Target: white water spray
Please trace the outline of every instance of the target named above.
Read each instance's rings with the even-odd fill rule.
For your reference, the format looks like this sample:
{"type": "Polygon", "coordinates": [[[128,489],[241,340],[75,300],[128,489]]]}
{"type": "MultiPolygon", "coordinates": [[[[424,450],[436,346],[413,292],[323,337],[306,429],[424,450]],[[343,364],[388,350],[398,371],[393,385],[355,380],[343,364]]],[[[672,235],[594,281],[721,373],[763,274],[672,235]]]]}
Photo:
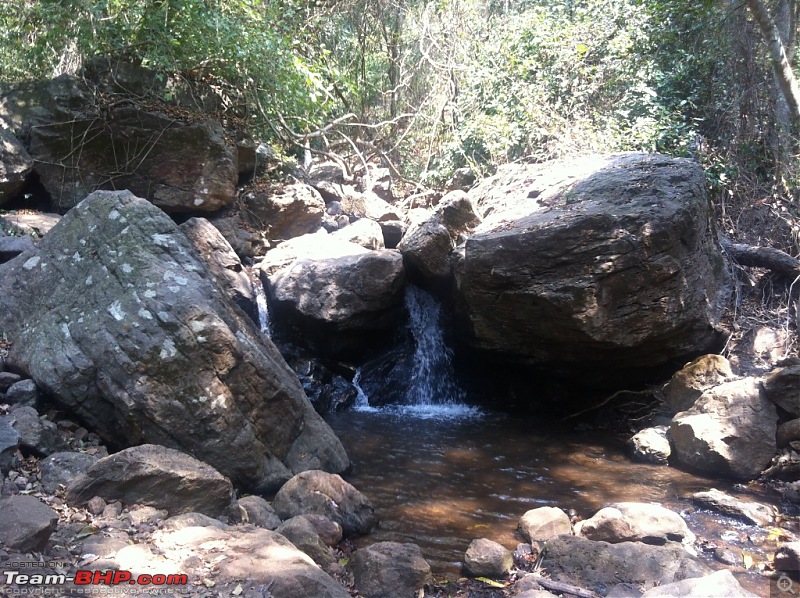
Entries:
{"type": "Polygon", "coordinates": [[[258,312],[260,331],[266,336],[271,338],[271,334],[270,315],[265,291],[262,282],[256,278],[253,282],[252,286],[254,290],[258,312]]]}

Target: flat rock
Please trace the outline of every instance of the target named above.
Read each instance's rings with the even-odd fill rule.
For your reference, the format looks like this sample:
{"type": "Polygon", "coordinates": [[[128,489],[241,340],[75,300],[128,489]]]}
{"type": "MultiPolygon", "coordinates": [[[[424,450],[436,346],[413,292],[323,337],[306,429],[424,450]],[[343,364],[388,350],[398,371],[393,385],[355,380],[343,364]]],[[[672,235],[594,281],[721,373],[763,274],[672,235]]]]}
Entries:
{"type": "Polygon", "coordinates": [[[324,515],[341,526],[345,537],[349,536],[367,534],[377,525],[378,521],[374,508],[368,499],[354,487],[339,476],[321,471],[306,471],[295,476],[278,491],[273,502],[273,506],[280,517],[285,520],[295,516],[308,513],[324,515]]]}
{"type": "Polygon", "coordinates": [[[59,516],[55,511],[34,497],[26,495],[16,495],[0,499],[0,540],[7,549],[16,550],[22,552],[40,552],[44,550],[51,535],[55,531],[59,516]]]}
{"type": "Polygon", "coordinates": [[[768,505],[748,500],[741,500],[716,489],[703,492],[699,492],[692,495],[692,501],[704,508],[737,518],[751,524],[762,526],[767,526],[773,524],[775,517],[775,508],[768,505]]]}
{"type": "Polygon", "coordinates": [[[695,541],[695,536],[689,529],[686,523],[680,515],[660,505],[630,502],[621,502],[600,510],[593,516],[575,525],[575,534],[593,540],[612,543],[627,542],[640,542],[656,545],[663,545],[670,541],[689,544],[695,541]]]}
{"type": "Polygon", "coordinates": [[[705,598],[758,598],[757,594],[751,593],[743,588],[729,570],[720,570],[706,576],[681,580],[649,589],[642,594],[641,598],[695,598],[701,596],[705,598]]]}
{"type": "Polygon", "coordinates": [[[661,585],[689,578],[703,576],[713,571],[695,557],[688,554],[681,545],[671,542],[663,546],[654,546],[637,542],[623,542],[615,544],[589,540],[583,537],[562,535],[548,541],[546,545],[547,551],[543,564],[553,579],[578,586],[604,595],[611,587],[621,583],[627,583],[642,586],[648,583],[661,585]]]}
{"type": "Polygon", "coordinates": [[[755,479],[767,467],[776,451],[777,414],[774,406],[761,391],[759,381],[753,377],[725,383],[705,391],[691,409],[679,413],[674,417],[670,427],[670,434],[675,458],[681,464],[691,469],[712,475],[729,477],[741,480],[755,479]]]}
{"type": "Polygon", "coordinates": [[[572,528],[569,517],[563,510],[555,507],[540,507],[526,512],[520,520],[518,527],[520,533],[525,540],[529,542],[537,542],[546,540],[562,534],[572,534],[572,528]]]}
{"type": "Polygon", "coordinates": [[[431,568],[423,557],[421,549],[416,544],[391,542],[381,542],[357,550],[353,553],[351,564],[354,580],[354,584],[360,595],[366,598],[395,598],[416,596],[417,592],[427,583],[432,583],[431,568]]]}
{"type": "Polygon", "coordinates": [[[211,527],[222,530],[230,529],[228,525],[217,519],[204,514],[195,512],[189,512],[169,517],[163,521],[163,529],[172,530],[180,530],[189,527],[211,527]]]}
{"type": "Polygon", "coordinates": [[[180,451],[155,445],[142,445],[127,449],[101,459],[73,480],[68,487],[67,499],[70,504],[84,504],[94,496],[100,496],[107,501],[120,500],[127,504],[142,504],[166,510],[172,515],[190,512],[197,512],[212,516],[220,515],[231,505],[233,494],[231,482],[210,466],[180,451]]]}

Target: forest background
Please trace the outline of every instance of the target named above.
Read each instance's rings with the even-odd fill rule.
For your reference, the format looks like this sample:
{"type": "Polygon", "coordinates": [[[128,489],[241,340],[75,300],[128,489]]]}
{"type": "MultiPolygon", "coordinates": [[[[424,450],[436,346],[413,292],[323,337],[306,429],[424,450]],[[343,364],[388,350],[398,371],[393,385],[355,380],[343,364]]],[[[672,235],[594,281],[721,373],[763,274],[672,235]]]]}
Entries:
{"type": "Polygon", "coordinates": [[[404,181],[417,189],[445,184],[460,167],[482,177],[498,164],[515,161],[539,161],[582,153],[642,150],[696,158],[705,168],[722,231],[734,239],[800,254],[800,165],[797,134],[800,121],[794,52],[798,23],[797,0],[356,0],[6,0],[0,18],[0,81],[11,82],[77,72],[92,55],[125,58],[171,76],[212,85],[224,100],[224,117],[244,125],[251,134],[303,159],[303,150],[356,162],[379,161],[392,169],[397,185],[404,181]]]}

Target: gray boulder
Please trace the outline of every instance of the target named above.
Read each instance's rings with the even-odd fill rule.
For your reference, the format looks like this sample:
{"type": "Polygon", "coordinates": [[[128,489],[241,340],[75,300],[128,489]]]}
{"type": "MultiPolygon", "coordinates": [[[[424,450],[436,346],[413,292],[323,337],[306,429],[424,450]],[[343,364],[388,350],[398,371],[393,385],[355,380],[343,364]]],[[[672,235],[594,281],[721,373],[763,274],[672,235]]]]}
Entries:
{"type": "Polygon", "coordinates": [[[426,282],[445,281],[451,274],[450,254],[457,245],[464,241],[466,236],[481,220],[474,210],[471,200],[463,191],[454,191],[444,196],[428,219],[409,229],[397,247],[403,255],[407,269],[426,282]]]}
{"type": "Polygon", "coordinates": [[[317,191],[309,185],[297,183],[284,187],[279,193],[261,192],[248,192],[243,197],[243,202],[250,221],[260,223],[260,229],[264,230],[267,237],[270,241],[278,242],[316,231],[320,227],[325,210],[325,203],[317,191]]]}
{"type": "Polygon", "coordinates": [[[416,544],[391,542],[381,542],[355,551],[351,560],[354,584],[360,595],[366,598],[413,598],[424,585],[432,582],[431,568],[423,557],[421,549],[416,544]]]}
{"type": "Polygon", "coordinates": [[[61,485],[66,487],[77,477],[98,461],[99,456],[82,453],[65,451],[53,453],[39,462],[41,482],[43,491],[55,495],[61,485]]]}
{"type": "Polygon", "coordinates": [[[241,518],[243,522],[252,524],[258,527],[273,530],[281,525],[281,520],[272,506],[266,500],[259,496],[253,495],[238,499],[237,503],[239,510],[242,514],[241,518]]]}
{"type": "Polygon", "coordinates": [[[20,141],[6,130],[0,126],[0,206],[4,205],[7,201],[21,192],[33,167],[33,161],[20,141]]]}
{"type": "Polygon", "coordinates": [[[350,463],[339,441],[309,403],[298,381],[278,351],[232,303],[180,229],[161,210],[129,192],[95,192],[63,218],[42,240],[37,248],[0,266],[0,291],[6,308],[0,312],[0,326],[14,341],[8,357],[9,364],[33,377],[38,386],[73,411],[114,448],[147,442],[184,450],[211,465],[249,491],[274,489],[296,472],[311,468],[343,471],[350,463]]]}
{"type": "Polygon", "coordinates": [[[702,596],[704,598],[755,598],[759,596],[744,589],[729,570],[721,570],[702,577],[692,578],[665,584],[645,591],[640,598],[693,598],[702,596]]]}
{"type": "Polygon", "coordinates": [[[546,545],[547,552],[542,564],[554,580],[572,584],[604,595],[614,586],[625,583],[640,586],[647,584],[661,585],[689,578],[700,577],[712,572],[710,568],[686,552],[682,546],[676,543],[669,543],[663,546],[654,546],[637,542],[624,542],[615,544],[599,541],[592,541],[582,537],[562,535],[548,541],[546,545]]]}
{"type": "Polygon", "coordinates": [[[380,224],[373,220],[362,218],[332,233],[332,237],[338,239],[348,242],[354,243],[370,250],[377,250],[385,248],[383,230],[380,224]]]}
{"type": "Polygon", "coordinates": [[[16,431],[19,435],[19,447],[25,452],[30,452],[40,457],[45,457],[53,453],[67,449],[67,445],[57,428],[56,424],[41,417],[34,408],[26,406],[18,406],[8,415],[3,417],[16,431]]]}
{"type": "Polygon", "coordinates": [[[792,442],[800,441],[800,417],[783,423],[778,426],[776,434],[776,443],[779,448],[789,447],[792,442]]]}
{"type": "Polygon", "coordinates": [[[344,536],[368,534],[378,523],[374,507],[364,495],[338,475],[328,473],[321,471],[305,471],[293,477],[278,491],[273,502],[273,506],[280,517],[285,520],[295,516],[308,513],[324,515],[341,526],[344,536]]]}
{"type": "Polygon", "coordinates": [[[632,449],[634,456],[640,460],[663,465],[667,464],[671,453],[671,449],[668,437],[668,426],[657,426],[641,430],[631,437],[629,443],[632,449]]]}
{"type": "Polygon", "coordinates": [[[307,519],[302,516],[297,516],[289,519],[274,530],[285,537],[290,541],[299,549],[312,558],[319,566],[324,568],[330,565],[334,560],[334,555],[332,550],[323,542],[312,523],[307,519]]]}
{"type": "Polygon", "coordinates": [[[22,380],[22,377],[18,374],[10,372],[4,371],[0,371],[0,392],[4,393],[14,384],[22,380]]]}
{"type": "Polygon", "coordinates": [[[511,551],[494,541],[484,538],[472,540],[465,554],[464,561],[464,568],[467,574],[474,577],[503,578],[508,574],[513,566],[513,559],[511,551]]]}
{"type": "Polygon", "coordinates": [[[686,365],[673,376],[664,388],[665,404],[673,415],[681,411],[689,409],[704,391],[734,378],[729,361],[721,355],[711,354],[699,357],[686,365]]]}
{"type": "Polygon", "coordinates": [[[35,409],[39,401],[41,393],[33,380],[22,380],[10,386],[6,392],[5,400],[8,404],[26,406],[35,409]]]}
{"type": "Polygon", "coordinates": [[[712,489],[708,491],[694,493],[691,500],[701,507],[743,520],[748,523],[761,526],[768,526],[774,522],[776,513],[774,508],[765,504],[747,500],[741,500],[716,489],[712,489]]]}
{"type": "Polygon", "coordinates": [[[7,473],[11,469],[17,454],[20,439],[20,435],[11,423],[5,418],[0,417],[0,472],[7,473]]]}
{"type": "Polygon", "coordinates": [[[508,165],[468,193],[484,220],[454,254],[458,312],[463,340],[476,349],[522,363],[549,367],[550,371],[574,376],[575,367],[596,381],[630,383],[631,376],[682,357],[714,348],[722,338],[717,326],[729,291],[729,275],[709,225],[710,213],[704,173],[696,162],[659,155],[628,154],[538,165],[508,165]]]}
{"type": "Polygon", "coordinates": [[[5,548],[22,552],[40,552],[44,550],[51,535],[55,531],[59,517],[55,511],[34,497],[26,495],[16,495],[0,499],[0,511],[3,515],[0,519],[0,541],[5,548]]]}
{"type": "Polygon", "coordinates": [[[747,480],[757,477],[769,464],[776,451],[777,414],[774,405],[762,394],[758,379],[746,378],[717,386],[703,393],[691,409],[679,413],[674,417],[670,427],[670,436],[677,462],[689,468],[709,474],[747,480]]]}
{"type": "Polygon", "coordinates": [[[79,78],[63,75],[52,80],[20,85],[5,95],[3,103],[5,118],[28,139],[28,149],[41,182],[58,208],[65,210],[76,205],[89,193],[98,189],[128,189],[170,212],[211,212],[233,202],[238,174],[237,155],[234,145],[227,140],[221,124],[215,121],[197,122],[184,121],[163,113],[144,110],[128,102],[120,102],[100,113],[93,104],[92,92],[79,78]]]}
{"type": "Polygon", "coordinates": [[[99,496],[108,502],[119,500],[127,504],[139,504],[167,510],[172,516],[192,511],[216,517],[229,508],[233,500],[233,488],[230,481],[208,465],[188,455],[166,447],[148,444],[129,448],[99,460],[69,483],[67,490],[67,500],[70,504],[85,505],[93,496],[99,496]]]}
{"type": "Polygon", "coordinates": [[[775,369],[765,376],[762,382],[764,392],[767,398],[795,418],[800,418],[800,399],[796,390],[800,387],[800,364],[794,363],[775,369]]]}
{"type": "Polygon", "coordinates": [[[322,515],[310,513],[306,513],[299,516],[309,521],[316,531],[322,541],[328,546],[333,547],[337,545],[341,542],[343,534],[341,525],[322,515]]]}
{"type": "Polygon", "coordinates": [[[34,240],[27,236],[3,236],[0,230],[0,264],[12,259],[25,251],[32,249],[34,245],[34,240]]]}
{"type": "Polygon", "coordinates": [[[689,544],[695,541],[695,535],[691,532],[683,519],[676,513],[659,505],[642,503],[622,502],[601,509],[590,518],[576,523],[575,534],[593,540],[612,543],[627,542],[642,542],[647,544],[662,545],[670,541],[689,544]]]}
{"type": "Polygon", "coordinates": [[[181,224],[180,228],[204,260],[210,271],[216,278],[228,296],[255,322],[259,321],[258,309],[252,283],[246,272],[242,263],[231,246],[218,230],[207,220],[203,218],[192,218],[181,224]]]}

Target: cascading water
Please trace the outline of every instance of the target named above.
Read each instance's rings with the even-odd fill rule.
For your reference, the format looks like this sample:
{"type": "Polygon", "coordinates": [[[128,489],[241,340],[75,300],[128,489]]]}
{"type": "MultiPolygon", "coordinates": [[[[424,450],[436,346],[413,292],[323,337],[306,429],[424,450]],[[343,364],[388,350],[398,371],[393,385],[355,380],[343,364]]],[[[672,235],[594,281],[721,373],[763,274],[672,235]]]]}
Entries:
{"type": "Polygon", "coordinates": [[[265,291],[262,282],[256,278],[253,282],[252,286],[254,290],[258,312],[260,330],[266,337],[271,337],[271,328],[270,323],[269,310],[265,291]]]}
{"type": "Polygon", "coordinates": [[[452,351],[446,344],[441,323],[441,305],[432,295],[412,284],[406,287],[405,304],[409,321],[408,327],[413,341],[413,354],[409,360],[410,376],[402,405],[389,405],[381,409],[370,406],[368,396],[360,385],[361,371],[357,371],[352,382],[359,393],[353,409],[360,411],[386,411],[426,417],[469,417],[481,414],[479,409],[464,404],[465,394],[456,381],[452,363],[452,351]]]}

